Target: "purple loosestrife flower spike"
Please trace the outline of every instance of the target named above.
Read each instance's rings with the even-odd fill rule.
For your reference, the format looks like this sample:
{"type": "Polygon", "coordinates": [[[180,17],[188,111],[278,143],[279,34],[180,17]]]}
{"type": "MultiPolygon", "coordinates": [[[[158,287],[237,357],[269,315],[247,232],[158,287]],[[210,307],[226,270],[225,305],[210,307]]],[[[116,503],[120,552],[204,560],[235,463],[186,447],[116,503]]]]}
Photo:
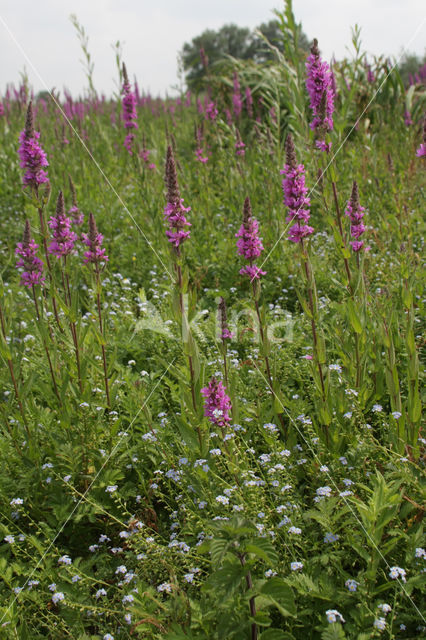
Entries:
{"type": "Polygon", "coordinates": [[[213,377],[209,383],[208,386],[201,389],[201,394],[205,397],[204,410],[204,416],[208,418],[211,423],[220,427],[223,428],[228,426],[231,419],[230,414],[232,407],[230,398],[226,393],[226,388],[222,383],[213,377]]]}
{"type": "Polygon", "coordinates": [[[185,231],[185,227],[192,225],[186,218],[185,215],[192,208],[183,206],[183,200],[180,195],[177,179],[177,174],[176,167],[171,146],[169,145],[167,149],[165,178],[167,189],[167,203],[163,213],[167,222],[169,227],[166,231],[166,235],[170,243],[178,250],[183,242],[190,237],[190,231],[185,231]]]}
{"type": "Polygon", "coordinates": [[[106,262],[108,261],[108,257],[105,253],[106,249],[102,248],[103,235],[99,233],[96,224],[95,219],[92,213],[89,213],[89,234],[82,234],[83,243],[90,249],[84,253],[84,264],[91,263],[98,265],[101,261],[106,262]]]}
{"type": "Polygon", "coordinates": [[[234,337],[229,329],[227,321],[227,316],[226,305],[225,301],[223,297],[221,297],[218,307],[218,316],[219,326],[221,333],[220,337],[223,342],[228,339],[232,339],[234,337]]]}
{"type": "Polygon", "coordinates": [[[420,145],[416,152],[416,156],[419,157],[425,157],[426,155],[426,118],[425,116],[423,127],[423,141],[420,145]]]}
{"type": "Polygon", "coordinates": [[[250,264],[242,268],[239,273],[242,275],[248,275],[252,281],[254,279],[259,279],[261,275],[265,275],[266,272],[263,271],[253,263],[253,260],[260,256],[264,248],[259,234],[259,228],[258,221],[252,217],[252,211],[249,197],[245,198],[243,212],[243,223],[238,232],[234,235],[238,238],[237,245],[238,254],[244,257],[250,264]]]}
{"type": "Polygon", "coordinates": [[[20,165],[25,171],[23,178],[23,183],[24,187],[30,186],[36,190],[40,184],[49,182],[47,173],[43,168],[48,166],[47,157],[39,142],[40,133],[34,130],[32,102],[30,101],[28,106],[25,127],[19,137],[20,145],[19,149],[20,165]]]}
{"type": "Polygon", "coordinates": [[[69,176],[69,183],[72,199],[72,205],[68,211],[68,212],[72,217],[72,222],[76,225],[81,225],[84,220],[84,215],[78,207],[76,190],[73,182],[71,176],[69,176]]]}
{"type": "Polygon", "coordinates": [[[25,269],[21,274],[21,285],[29,287],[39,284],[43,284],[45,279],[43,275],[43,261],[35,255],[38,247],[31,235],[30,221],[26,220],[23,238],[23,242],[18,243],[15,253],[19,258],[16,267],[25,269]]]}
{"type": "Polygon", "coordinates": [[[242,111],[242,100],[240,92],[240,85],[237,72],[235,71],[233,75],[233,94],[232,98],[233,106],[233,111],[237,119],[240,116],[242,111]]]}
{"type": "Polygon", "coordinates": [[[53,239],[48,248],[49,253],[54,255],[58,258],[69,255],[73,249],[75,242],[77,239],[77,234],[71,230],[71,219],[66,215],[64,199],[62,191],[59,191],[55,216],[51,217],[48,223],[49,226],[52,230],[53,239]]]}
{"type": "Polygon", "coordinates": [[[129,81],[125,64],[123,62],[123,90],[122,88],[123,95],[122,104],[123,108],[122,117],[125,129],[129,130],[124,142],[124,146],[128,151],[130,155],[134,154],[132,149],[135,136],[131,130],[139,128],[136,119],[137,119],[136,104],[137,101],[135,93],[131,90],[131,86],[129,81]]]}
{"type": "Polygon", "coordinates": [[[307,60],[306,65],[307,74],[306,85],[310,100],[310,107],[313,113],[314,118],[310,124],[311,129],[326,132],[333,129],[333,121],[332,116],[334,109],[334,99],[332,73],[327,62],[321,60],[317,39],[314,39],[311,49],[311,53],[307,60]]]}
{"type": "Polygon", "coordinates": [[[286,175],[282,182],[282,186],[284,197],[284,204],[288,209],[287,222],[295,220],[296,222],[289,230],[289,240],[295,243],[301,242],[303,238],[307,237],[313,233],[314,229],[307,224],[310,217],[310,200],[307,196],[308,190],[305,184],[305,169],[303,164],[297,164],[295,149],[293,140],[290,134],[286,138],[285,146],[286,156],[286,163],[280,173],[286,175]]]}
{"type": "Polygon", "coordinates": [[[360,236],[364,233],[365,227],[362,221],[365,214],[365,208],[360,205],[358,187],[356,181],[354,181],[350,200],[348,201],[346,210],[345,211],[345,215],[351,220],[351,236],[356,240],[351,241],[350,244],[354,252],[359,252],[362,248],[364,244],[363,240],[359,240],[360,236]]]}

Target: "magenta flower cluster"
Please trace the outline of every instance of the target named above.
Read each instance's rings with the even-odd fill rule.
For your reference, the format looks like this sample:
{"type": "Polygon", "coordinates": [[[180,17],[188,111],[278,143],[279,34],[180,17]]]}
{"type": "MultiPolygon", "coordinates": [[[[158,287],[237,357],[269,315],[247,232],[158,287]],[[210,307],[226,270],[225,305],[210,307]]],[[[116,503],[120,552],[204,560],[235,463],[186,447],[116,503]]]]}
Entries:
{"type": "Polygon", "coordinates": [[[250,263],[240,270],[240,275],[248,275],[251,280],[259,279],[261,275],[265,275],[266,272],[263,271],[252,262],[259,257],[264,249],[259,233],[259,228],[258,221],[252,217],[252,213],[250,200],[247,196],[244,203],[243,222],[238,232],[234,235],[238,238],[237,245],[238,254],[244,257],[250,263]]]}
{"type": "Polygon", "coordinates": [[[313,113],[314,118],[310,124],[311,129],[315,130],[322,129],[325,131],[329,131],[333,129],[333,121],[332,116],[334,109],[334,104],[333,81],[332,73],[327,62],[321,60],[318,48],[318,43],[315,38],[311,49],[311,53],[307,60],[306,65],[307,74],[306,85],[310,100],[310,107],[313,113]]]}
{"type": "Polygon", "coordinates": [[[418,149],[416,151],[416,156],[419,157],[425,157],[426,155],[426,117],[425,117],[423,125],[423,141],[420,145],[418,149]]]}
{"type": "Polygon", "coordinates": [[[34,130],[33,120],[32,103],[30,102],[28,106],[26,124],[24,129],[19,136],[20,146],[18,151],[20,159],[20,165],[25,171],[23,178],[23,184],[37,189],[39,185],[50,182],[45,168],[49,165],[46,154],[39,143],[40,133],[34,130]]]}
{"type": "Polygon", "coordinates": [[[181,244],[190,237],[190,231],[184,228],[190,227],[191,223],[186,219],[186,215],[192,208],[183,206],[183,200],[180,196],[177,178],[177,173],[172,148],[168,146],[166,158],[166,177],[165,175],[167,190],[167,203],[163,213],[169,228],[166,231],[166,235],[169,241],[178,251],[181,244]]]}
{"type": "Polygon", "coordinates": [[[287,222],[296,221],[294,225],[290,227],[288,236],[289,240],[295,243],[300,243],[304,238],[310,236],[315,229],[307,224],[310,217],[310,199],[307,197],[308,189],[305,184],[305,169],[303,164],[297,164],[295,153],[294,144],[291,136],[289,135],[286,141],[286,163],[280,173],[285,175],[282,184],[284,198],[283,203],[288,209],[288,213],[286,219],[287,222]]]}
{"type": "Polygon", "coordinates": [[[89,213],[89,234],[82,234],[82,242],[89,248],[84,254],[84,264],[91,263],[98,265],[101,261],[106,262],[108,261],[108,257],[105,252],[107,251],[103,247],[102,249],[103,235],[98,232],[93,214],[89,213]]]}
{"type": "Polygon", "coordinates": [[[365,208],[360,205],[357,183],[354,180],[351,197],[347,204],[345,215],[350,219],[351,223],[350,232],[351,230],[351,237],[355,239],[349,243],[350,244],[354,252],[358,252],[362,249],[364,242],[360,238],[365,231],[365,227],[362,221],[365,214],[365,208]]]}
{"type": "Polygon", "coordinates": [[[128,79],[125,65],[123,65],[123,76],[124,76],[122,105],[123,107],[122,118],[126,129],[130,130],[125,139],[124,145],[131,156],[133,153],[132,149],[135,136],[131,130],[139,128],[136,121],[137,117],[136,106],[137,101],[135,93],[131,90],[131,86],[128,79]]]}
{"type": "Polygon", "coordinates": [[[236,118],[238,118],[242,111],[242,106],[243,104],[240,91],[240,85],[238,77],[237,72],[234,72],[233,79],[233,94],[232,98],[233,106],[233,111],[236,118]]]}
{"type": "Polygon", "coordinates": [[[77,239],[77,234],[71,230],[71,220],[65,213],[64,201],[62,191],[59,194],[56,212],[56,215],[51,217],[48,224],[52,231],[53,238],[48,248],[48,252],[56,256],[57,258],[64,257],[70,254],[77,239]]]}
{"type": "Polygon", "coordinates": [[[84,220],[84,215],[81,211],[77,205],[72,205],[68,211],[68,212],[72,217],[72,221],[75,225],[79,225],[78,226],[82,224],[84,220]]]}
{"type": "Polygon", "coordinates": [[[201,389],[201,394],[205,397],[204,408],[204,416],[208,418],[211,423],[222,428],[228,426],[231,419],[230,412],[232,408],[230,397],[226,393],[226,388],[222,383],[213,377],[209,382],[208,386],[201,389]]]}
{"type": "Polygon", "coordinates": [[[24,233],[23,241],[18,243],[15,252],[19,258],[16,267],[19,268],[23,268],[24,270],[21,274],[21,285],[29,287],[32,287],[39,284],[43,284],[45,279],[43,275],[43,262],[36,254],[39,245],[37,245],[32,237],[29,223],[27,220],[24,233]]]}
{"type": "Polygon", "coordinates": [[[191,207],[183,207],[183,199],[179,199],[176,203],[167,203],[164,211],[164,215],[169,225],[169,229],[166,230],[166,235],[170,243],[177,248],[187,239],[190,237],[190,231],[184,228],[192,225],[186,218],[185,214],[191,210],[191,207]]]}

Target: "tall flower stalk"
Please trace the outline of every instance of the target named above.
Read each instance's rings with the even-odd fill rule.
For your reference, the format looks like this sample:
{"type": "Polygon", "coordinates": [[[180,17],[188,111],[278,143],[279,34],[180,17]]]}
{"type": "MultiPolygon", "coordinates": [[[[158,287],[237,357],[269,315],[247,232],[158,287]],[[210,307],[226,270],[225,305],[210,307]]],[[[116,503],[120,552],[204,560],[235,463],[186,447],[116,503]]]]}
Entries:
{"type": "MultiPolygon", "coordinates": [[[[243,222],[237,234],[237,248],[239,255],[243,256],[249,263],[240,269],[240,274],[248,276],[250,280],[252,295],[258,322],[259,332],[269,388],[275,397],[275,392],[269,357],[269,345],[266,328],[263,322],[259,306],[260,288],[260,278],[267,273],[256,265],[254,261],[259,257],[264,249],[261,238],[259,236],[259,228],[258,221],[253,218],[250,197],[245,198],[243,210],[243,222]]],[[[284,430],[285,426],[282,412],[278,417],[284,430]]]]}
{"type": "MultiPolygon", "coordinates": [[[[67,271],[67,258],[73,250],[77,238],[77,234],[71,230],[71,219],[66,215],[64,199],[62,191],[60,191],[58,196],[55,216],[50,217],[48,224],[52,231],[53,238],[48,248],[49,253],[56,256],[62,262],[61,267],[63,289],[66,303],[71,311],[72,304],[71,291],[68,272],[67,271]]],[[[70,329],[73,341],[76,360],[78,382],[81,394],[83,392],[83,387],[81,375],[80,352],[77,329],[75,321],[70,317],[70,329]]]]}
{"type": "MultiPolygon", "coordinates": [[[[167,202],[163,213],[167,226],[166,235],[172,246],[172,252],[175,272],[177,279],[176,285],[179,302],[179,312],[182,331],[182,337],[187,353],[190,375],[190,384],[193,409],[197,411],[197,404],[195,392],[195,380],[193,344],[184,303],[184,287],[182,271],[182,246],[185,241],[190,238],[190,230],[186,228],[191,226],[185,215],[190,211],[191,207],[184,207],[183,200],[180,195],[178,183],[176,166],[172,149],[170,144],[167,149],[165,175],[165,179],[167,190],[167,202]]],[[[201,448],[201,432],[198,426],[198,434],[201,448]]]]}
{"type": "MultiPolygon", "coordinates": [[[[50,196],[50,184],[46,168],[49,165],[45,151],[42,148],[39,141],[40,133],[35,131],[32,104],[31,100],[28,105],[25,126],[19,137],[20,145],[18,152],[20,159],[20,167],[25,170],[23,177],[23,185],[24,189],[29,189],[34,199],[38,210],[40,226],[40,230],[43,242],[44,252],[50,280],[52,286],[54,286],[54,282],[47,244],[47,232],[45,220],[44,210],[50,196]],[[43,184],[44,193],[41,192],[40,188],[43,184]]],[[[51,297],[55,317],[58,327],[62,330],[58,314],[55,294],[53,290],[51,297]]]]}
{"type": "Polygon", "coordinates": [[[101,266],[109,260],[105,248],[102,247],[103,237],[98,231],[93,213],[89,213],[89,233],[82,235],[83,242],[88,248],[84,255],[84,263],[93,265],[93,270],[95,275],[96,289],[96,298],[98,317],[99,329],[101,336],[101,343],[103,364],[105,389],[108,409],[111,407],[109,388],[107,361],[106,357],[104,325],[102,320],[101,299],[102,282],[101,281],[101,266]]]}
{"type": "Polygon", "coordinates": [[[351,197],[347,203],[345,214],[351,221],[351,225],[350,230],[353,240],[349,243],[356,255],[357,259],[357,265],[359,268],[359,258],[360,252],[365,244],[360,238],[365,231],[365,227],[363,223],[363,218],[365,214],[365,208],[360,205],[357,181],[353,181],[351,197]]]}
{"type": "MultiPolygon", "coordinates": [[[[323,365],[325,361],[325,348],[323,339],[318,330],[316,320],[318,314],[317,310],[315,281],[309,258],[307,240],[314,230],[311,226],[307,224],[310,218],[310,201],[307,195],[307,189],[305,183],[305,169],[303,164],[297,164],[294,142],[290,133],[285,141],[286,163],[281,173],[285,176],[282,182],[284,198],[284,204],[288,209],[287,222],[298,220],[289,230],[288,239],[294,243],[299,244],[302,264],[307,287],[308,299],[308,313],[310,317],[313,342],[314,359],[318,374],[319,389],[323,407],[323,418],[327,425],[329,421],[326,405],[327,396],[323,370],[323,365]]],[[[327,439],[329,433],[326,431],[327,439]]]]}
{"type": "Polygon", "coordinates": [[[135,93],[132,91],[125,64],[123,63],[122,71],[123,73],[123,86],[122,90],[123,94],[122,105],[123,106],[122,117],[125,129],[128,131],[124,141],[124,145],[130,155],[133,155],[133,149],[135,137],[133,130],[138,129],[136,105],[137,101],[135,93]]]}
{"type": "MultiPolygon", "coordinates": [[[[361,326],[356,309],[355,296],[356,288],[352,279],[352,275],[349,262],[350,253],[347,247],[346,236],[343,229],[342,220],[338,197],[337,188],[333,180],[332,185],[334,201],[336,211],[343,258],[344,262],[347,279],[347,288],[349,295],[349,300],[347,300],[347,305],[349,316],[353,329],[354,333],[356,369],[355,388],[359,388],[361,383],[362,375],[360,352],[360,339],[359,335],[361,326]]],[[[360,236],[364,233],[365,228],[362,222],[365,209],[360,206],[357,182],[354,181],[353,184],[351,197],[347,204],[345,215],[351,219],[351,236],[356,239],[349,243],[356,255],[358,270],[359,268],[359,253],[363,246],[363,242],[359,240],[360,236]]]]}
{"type": "MultiPolygon", "coordinates": [[[[40,324],[41,321],[41,314],[39,305],[37,299],[36,286],[44,284],[45,280],[43,273],[43,262],[37,255],[38,246],[35,242],[32,236],[30,224],[28,220],[26,220],[22,242],[18,243],[15,253],[18,259],[16,266],[19,269],[24,269],[21,272],[21,285],[26,287],[31,290],[36,312],[37,319],[40,324]]],[[[46,340],[42,338],[44,347],[55,392],[59,402],[61,403],[59,392],[49,351],[46,340]]]]}
{"type": "Polygon", "coordinates": [[[310,106],[313,116],[310,126],[323,141],[326,133],[333,129],[334,94],[333,89],[333,76],[329,66],[326,62],[321,59],[317,39],[314,39],[310,55],[307,60],[306,65],[307,77],[306,82],[306,86],[310,99],[310,106]]]}

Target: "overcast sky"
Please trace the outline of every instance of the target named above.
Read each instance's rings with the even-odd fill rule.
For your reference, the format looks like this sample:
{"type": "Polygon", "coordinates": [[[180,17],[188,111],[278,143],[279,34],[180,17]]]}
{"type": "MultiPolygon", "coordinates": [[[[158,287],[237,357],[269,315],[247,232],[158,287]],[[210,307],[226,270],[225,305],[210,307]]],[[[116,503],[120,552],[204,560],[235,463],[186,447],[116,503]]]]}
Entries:
{"type": "MultiPolygon", "coordinates": [[[[94,77],[96,88],[108,94],[113,90],[117,74],[111,44],[119,40],[123,45],[124,60],[131,76],[136,75],[141,87],[154,93],[163,93],[177,83],[177,54],[183,44],[208,28],[217,29],[229,22],[252,28],[273,18],[273,8],[281,9],[284,3],[279,0],[7,0],[0,0],[0,92],[4,92],[6,82],[19,82],[19,74],[25,67],[35,91],[47,88],[67,86],[75,95],[85,88],[84,72],[80,63],[81,53],[74,29],[69,19],[71,13],[75,13],[89,36],[89,49],[95,62],[94,77]]],[[[418,54],[423,54],[426,44],[426,0],[293,0],[294,13],[309,38],[317,37],[323,54],[328,60],[334,52],[337,58],[345,56],[351,40],[351,27],[356,23],[361,26],[363,47],[370,54],[398,55],[404,47],[418,54]]]]}

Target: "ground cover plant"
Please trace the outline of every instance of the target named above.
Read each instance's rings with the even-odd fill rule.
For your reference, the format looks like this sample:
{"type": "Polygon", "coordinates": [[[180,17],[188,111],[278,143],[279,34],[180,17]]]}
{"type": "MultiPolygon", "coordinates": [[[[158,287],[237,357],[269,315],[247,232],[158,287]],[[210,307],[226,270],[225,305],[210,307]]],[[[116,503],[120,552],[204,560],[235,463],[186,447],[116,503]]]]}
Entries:
{"type": "Polygon", "coordinates": [[[424,440],[421,430],[421,360],[424,294],[422,284],[426,138],[425,87],[419,74],[408,88],[389,59],[366,60],[355,28],[350,58],[330,65],[321,57],[320,43],[312,41],[309,56],[299,45],[300,30],[288,1],[277,15],[284,43],[263,64],[233,59],[211,67],[203,50],[204,84],[199,93],[161,101],[141,92],[116,49],[121,93],[110,99],[95,93],[87,37],[75,18],[86,57],[89,89],[83,99],[51,94],[32,96],[25,78],[17,90],[11,85],[0,101],[0,257],[1,446],[0,451],[0,626],[2,638],[257,640],[420,638],[424,633],[424,440]]]}

